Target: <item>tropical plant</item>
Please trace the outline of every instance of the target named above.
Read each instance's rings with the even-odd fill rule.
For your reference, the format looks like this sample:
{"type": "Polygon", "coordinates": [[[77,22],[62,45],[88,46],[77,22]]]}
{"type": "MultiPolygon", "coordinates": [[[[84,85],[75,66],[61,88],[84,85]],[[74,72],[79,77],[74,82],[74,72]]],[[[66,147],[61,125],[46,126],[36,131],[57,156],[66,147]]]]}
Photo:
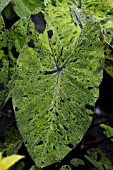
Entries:
{"type": "Polygon", "coordinates": [[[101,170],[103,170],[103,160],[107,161],[105,166],[108,170],[113,169],[110,160],[105,157],[101,150],[95,149],[92,153],[91,146],[83,147],[83,142],[86,137],[87,132],[91,125],[96,101],[99,95],[99,86],[102,80],[103,70],[104,68],[112,77],[113,73],[113,68],[107,60],[112,61],[113,48],[113,28],[112,30],[113,22],[113,4],[110,0],[106,1],[103,0],[96,2],[92,0],[84,1],[77,0],[75,1],[71,0],[67,2],[66,0],[59,1],[59,0],[54,1],[50,0],[43,1],[36,1],[15,0],[11,1],[2,1],[0,4],[0,11],[2,15],[0,17],[0,87],[1,92],[0,95],[1,119],[4,113],[8,121],[14,110],[18,130],[14,122],[15,118],[8,124],[8,128],[4,125],[1,131],[2,137],[6,139],[5,142],[1,143],[0,148],[8,155],[18,153],[23,145],[22,140],[35,164],[30,169],[41,169],[49,166],[54,169],[71,169],[74,167],[85,166],[85,161],[90,161],[92,165],[101,170]],[[81,157],[74,157],[66,164],[62,161],[74,150],[80,151],[81,157]],[[13,103],[13,108],[11,107],[9,113],[8,111],[7,104],[11,99],[13,103]],[[7,132],[7,128],[10,133],[16,134],[14,138],[10,137],[7,132]],[[8,27],[7,22],[14,20],[17,21],[9,26],[8,27]],[[100,154],[102,158],[98,162],[95,157],[100,154]],[[108,5],[108,1],[112,4],[108,5]]]}

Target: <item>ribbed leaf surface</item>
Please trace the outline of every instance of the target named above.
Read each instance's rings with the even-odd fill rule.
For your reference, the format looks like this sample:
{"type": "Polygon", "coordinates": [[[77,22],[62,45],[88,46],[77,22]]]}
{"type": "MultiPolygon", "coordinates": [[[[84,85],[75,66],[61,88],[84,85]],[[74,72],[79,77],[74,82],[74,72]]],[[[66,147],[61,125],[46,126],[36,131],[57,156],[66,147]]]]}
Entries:
{"type": "Polygon", "coordinates": [[[17,66],[17,73],[14,88],[12,92],[13,96],[13,101],[18,127],[30,154],[38,167],[43,167],[51,164],[61,159],[73,148],[80,142],[91,122],[90,114],[92,115],[93,106],[98,96],[98,87],[101,81],[102,76],[103,54],[99,38],[100,28],[98,24],[90,22],[85,26],[81,33],[78,31],[79,27],[75,26],[71,18],[68,10],[63,14],[64,10],[59,10],[52,14],[51,10],[43,13],[43,11],[37,10],[31,15],[31,19],[29,21],[29,25],[25,44],[18,59],[17,66]],[[54,22],[52,15],[56,16],[54,22]],[[66,31],[70,29],[70,32],[66,31]],[[67,36],[67,42],[65,41],[67,36]],[[76,31],[71,31],[71,29],[76,31]]]}

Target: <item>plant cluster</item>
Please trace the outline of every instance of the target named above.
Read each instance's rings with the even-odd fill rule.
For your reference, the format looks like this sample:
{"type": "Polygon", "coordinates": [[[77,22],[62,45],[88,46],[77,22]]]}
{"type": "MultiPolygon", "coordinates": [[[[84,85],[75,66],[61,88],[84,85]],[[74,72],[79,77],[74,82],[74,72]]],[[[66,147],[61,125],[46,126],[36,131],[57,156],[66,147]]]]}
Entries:
{"type": "MultiPolygon", "coordinates": [[[[90,132],[95,127],[94,118],[95,104],[99,96],[99,86],[102,81],[104,69],[112,78],[113,76],[113,0],[68,0],[49,0],[39,1],[13,0],[2,0],[0,4],[0,90],[0,150],[7,159],[10,154],[21,154],[27,157],[23,160],[18,162],[12,169],[23,170],[27,169],[32,170],[41,169],[45,170],[88,169],[94,168],[101,170],[113,170],[112,162],[103,152],[98,145],[108,140],[112,143],[113,128],[105,124],[105,120],[100,122],[97,126],[104,130],[106,138],[95,140],[90,132]]],[[[21,157],[18,156],[17,162],[21,157]]]]}

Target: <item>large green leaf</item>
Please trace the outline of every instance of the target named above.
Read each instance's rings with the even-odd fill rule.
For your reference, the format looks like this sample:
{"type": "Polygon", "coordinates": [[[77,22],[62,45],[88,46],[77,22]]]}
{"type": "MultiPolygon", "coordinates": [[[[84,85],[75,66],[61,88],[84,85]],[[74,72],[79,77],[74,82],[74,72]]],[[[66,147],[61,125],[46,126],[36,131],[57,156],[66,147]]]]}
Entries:
{"type": "Polygon", "coordinates": [[[8,65],[7,52],[8,54],[7,49],[7,41],[6,36],[5,27],[2,16],[0,16],[0,108],[3,102],[4,102],[5,96],[6,87],[8,79],[8,65]]]}
{"type": "Polygon", "coordinates": [[[38,167],[43,167],[51,164],[61,159],[73,148],[80,142],[91,122],[92,109],[98,96],[98,87],[102,78],[103,54],[99,38],[100,32],[100,28],[97,23],[89,22],[79,35],[77,31],[79,28],[69,21],[71,21],[70,13],[67,9],[66,15],[62,15],[62,9],[53,14],[56,15],[54,22],[52,14],[51,8],[44,13],[43,11],[37,10],[31,16],[31,20],[29,20],[29,25],[25,44],[19,56],[17,64],[17,73],[16,78],[12,92],[13,98],[13,104],[18,125],[18,127],[30,154],[38,167]],[[64,30],[62,27],[61,18],[64,24],[64,30]],[[71,29],[76,31],[71,33],[71,29]],[[58,16],[58,12],[61,17],[56,17],[58,16]],[[58,19],[61,21],[58,24],[58,19]],[[66,31],[70,29],[70,32],[66,31]]]}

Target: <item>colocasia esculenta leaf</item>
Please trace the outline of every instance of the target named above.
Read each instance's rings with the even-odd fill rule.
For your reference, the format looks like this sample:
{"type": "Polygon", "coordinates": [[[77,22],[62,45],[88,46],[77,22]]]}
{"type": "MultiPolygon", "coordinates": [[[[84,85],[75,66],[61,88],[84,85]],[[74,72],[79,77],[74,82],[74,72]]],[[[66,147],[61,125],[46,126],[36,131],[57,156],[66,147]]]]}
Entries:
{"type": "Polygon", "coordinates": [[[29,20],[29,25],[27,31],[26,40],[18,58],[16,73],[16,78],[12,92],[13,98],[13,104],[16,118],[19,130],[24,140],[24,142],[32,158],[38,167],[44,167],[60,160],[79,143],[90,125],[91,121],[91,116],[93,113],[94,104],[98,97],[98,87],[102,78],[103,58],[103,52],[100,41],[100,28],[97,23],[89,22],[80,33],[80,28],[75,25],[70,15],[69,9],[65,9],[62,7],[53,9],[53,6],[48,10],[42,11],[38,9],[32,14],[29,20]]]}

